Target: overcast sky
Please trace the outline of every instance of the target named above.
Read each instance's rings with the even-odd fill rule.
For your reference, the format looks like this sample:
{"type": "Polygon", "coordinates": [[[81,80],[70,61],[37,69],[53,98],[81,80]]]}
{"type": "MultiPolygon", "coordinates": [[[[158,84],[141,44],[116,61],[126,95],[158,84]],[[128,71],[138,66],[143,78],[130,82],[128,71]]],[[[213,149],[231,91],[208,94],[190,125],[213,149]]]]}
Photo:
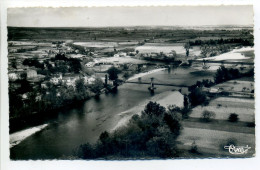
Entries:
{"type": "Polygon", "coordinates": [[[107,7],[77,8],[12,8],[8,9],[8,26],[38,27],[89,27],[112,26],[173,26],[177,25],[186,26],[219,25],[253,25],[253,7],[251,6],[199,6],[175,6],[173,7],[107,7]]]}

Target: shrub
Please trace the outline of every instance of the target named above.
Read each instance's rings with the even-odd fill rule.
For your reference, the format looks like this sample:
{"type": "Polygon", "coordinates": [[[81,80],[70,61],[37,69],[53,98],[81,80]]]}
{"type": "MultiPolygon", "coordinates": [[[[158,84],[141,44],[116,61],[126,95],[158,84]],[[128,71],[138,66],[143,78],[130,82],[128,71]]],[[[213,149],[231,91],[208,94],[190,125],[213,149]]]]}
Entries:
{"type": "Polygon", "coordinates": [[[185,119],[187,119],[189,116],[189,112],[192,110],[190,108],[184,107],[185,108],[181,109],[182,118],[185,119]]]}
{"type": "Polygon", "coordinates": [[[198,149],[197,145],[195,141],[194,140],[191,146],[190,152],[193,153],[198,153],[198,149]]]}
{"type": "Polygon", "coordinates": [[[249,122],[248,124],[247,122],[247,127],[255,127],[255,123],[253,122],[249,122]]]}
{"type": "Polygon", "coordinates": [[[211,121],[211,119],[215,118],[216,113],[215,115],[215,113],[211,111],[205,110],[204,112],[203,110],[201,117],[203,121],[207,122],[211,121]]]}
{"type": "Polygon", "coordinates": [[[225,149],[226,151],[225,146],[228,146],[232,145],[237,146],[238,142],[236,138],[229,138],[221,142],[219,146],[220,146],[221,150],[225,151],[225,149]]]}
{"type": "Polygon", "coordinates": [[[229,116],[228,120],[231,122],[237,122],[238,120],[239,119],[237,114],[235,113],[231,113],[229,116]]]}
{"type": "Polygon", "coordinates": [[[124,78],[127,79],[131,76],[130,75],[128,72],[125,72],[123,75],[124,78]]]}

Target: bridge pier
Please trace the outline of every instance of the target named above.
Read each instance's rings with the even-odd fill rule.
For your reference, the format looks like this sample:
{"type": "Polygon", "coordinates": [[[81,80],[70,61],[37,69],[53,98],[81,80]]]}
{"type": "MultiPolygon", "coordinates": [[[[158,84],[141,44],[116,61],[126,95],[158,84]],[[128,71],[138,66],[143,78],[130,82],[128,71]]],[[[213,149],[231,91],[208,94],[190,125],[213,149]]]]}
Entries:
{"type": "Polygon", "coordinates": [[[151,80],[150,87],[148,87],[148,90],[150,90],[150,92],[154,93],[154,91],[156,88],[155,86],[154,88],[154,83],[153,82],[154,78],[152,76],[151,80]]]}

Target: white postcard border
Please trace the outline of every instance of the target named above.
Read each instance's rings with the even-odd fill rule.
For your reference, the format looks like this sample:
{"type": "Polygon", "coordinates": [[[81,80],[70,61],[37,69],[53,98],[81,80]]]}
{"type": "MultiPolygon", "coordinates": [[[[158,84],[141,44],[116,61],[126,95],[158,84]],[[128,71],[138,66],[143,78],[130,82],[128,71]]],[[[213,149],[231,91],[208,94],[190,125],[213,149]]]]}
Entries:
{"type": "MultiPolygon", "coordinates": [[[[224,169],[257,169],[257,164],[260,160],[259,156],[259,150],[258,143],[260,134],[258,125],[256,126],[256,133],[257,147],[256,151],[257,155],[255,158],[243,159],[200,159],[156,161],[9,161],[9,149],[8,116],[7,117],[8,109],[8,92],[7,63],[7,48],[6,11],[7,7],[24,7],[28,6],[35,7],[39,6],[50,7],[57,7],[61,6],[65,7],[74,6],[151,6],[182,5],[238,5],[253,4],[255,16],[254,18],[255,46],[255,55],[260,56],[260,9],[259,3],[256,1],[241,0],[211,1],[207,0],[185,1],[172,1],[162,0],[158,1],[152,0],[148,2],[144,0],[135,0],[124,2],[116,0],[104,1],[103,0],[89,1],[78,0],[76,1],[54,0],[10,0],[1,1],[1,61],[0,59],[1,67],[1,113],[1,150],[1,160],[0,164],[2,170],[13,170],[18,169],[22,170],[49,169],[96,169],[160,169],[217,169],[215,170],[224,169]]],[[[256,102],[256,123],[257,125],[260,119],[260,115],[258,113],[260,109],[260,101],[258,98],[260,95],[260,90],[258,90],[260,70],[257,65],[260,65],[260,58],[255,57],[255,65],[256,102]]]]}

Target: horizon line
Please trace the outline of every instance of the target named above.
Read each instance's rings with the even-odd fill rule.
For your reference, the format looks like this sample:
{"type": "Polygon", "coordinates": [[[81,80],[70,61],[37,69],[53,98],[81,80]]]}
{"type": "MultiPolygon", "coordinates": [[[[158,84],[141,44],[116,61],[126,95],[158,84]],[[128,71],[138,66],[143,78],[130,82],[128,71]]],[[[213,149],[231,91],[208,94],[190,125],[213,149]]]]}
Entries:
{"type": "Polygon", "coordinates": [[[245,25],[239,24],[225,24],[221,25],[222,24],[218,25],[138,25],[120,26],[8,26],[6,27],[11,27],[28,28],[105,28],[114,27],[112,28],[121,27],[121,28],[124,27],[223,27],[227,26],[232,27],[236,26],[239,27],[252,27],[255,25],[253,24],[249,24],[245,25]]]}

